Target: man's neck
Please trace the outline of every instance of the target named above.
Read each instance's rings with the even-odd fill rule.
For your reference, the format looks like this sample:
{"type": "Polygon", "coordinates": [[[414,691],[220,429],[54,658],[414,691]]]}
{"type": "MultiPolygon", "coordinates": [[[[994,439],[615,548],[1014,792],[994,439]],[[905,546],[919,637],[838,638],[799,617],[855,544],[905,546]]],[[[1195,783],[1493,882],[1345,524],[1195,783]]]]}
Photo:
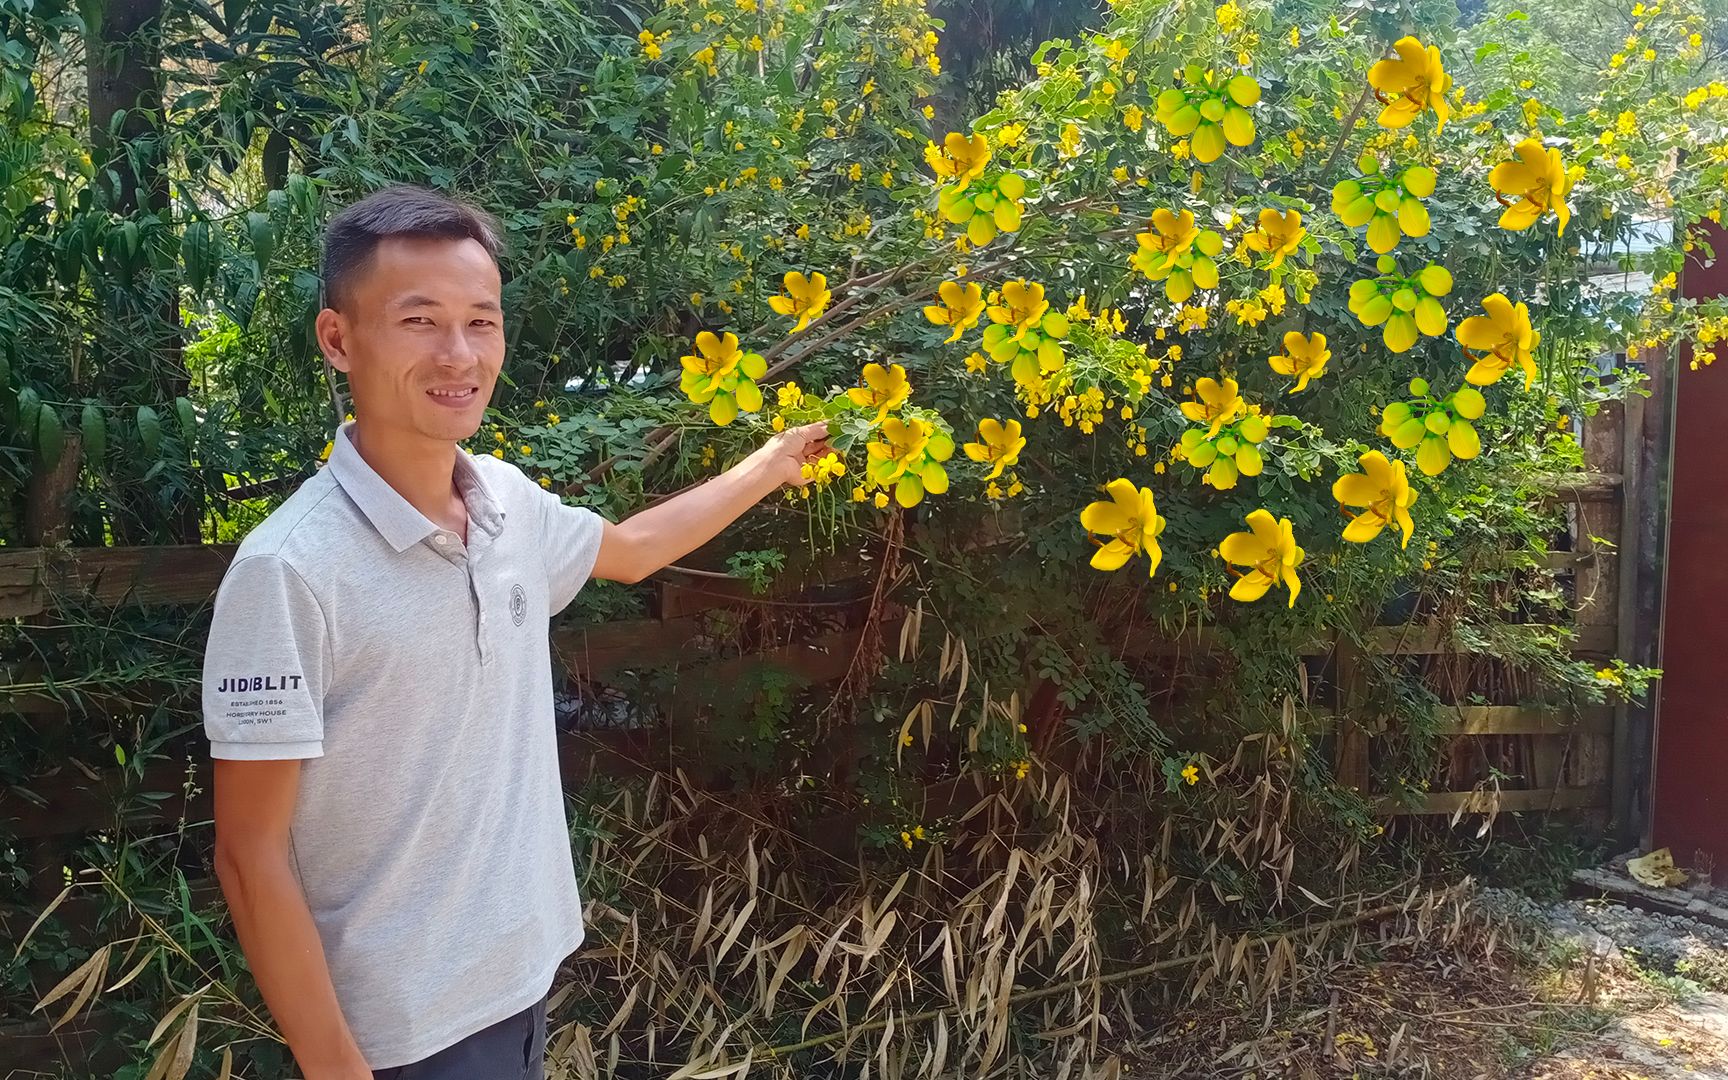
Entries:
{"type": "Polygon", "coordinates": [[[411,505],[437,526],[465,533],[466,514],[454,479],[456,444],[426,439],[414,434],[366,426],[358,418],[350,430],[355,449],[372,470],[411,505]]]}

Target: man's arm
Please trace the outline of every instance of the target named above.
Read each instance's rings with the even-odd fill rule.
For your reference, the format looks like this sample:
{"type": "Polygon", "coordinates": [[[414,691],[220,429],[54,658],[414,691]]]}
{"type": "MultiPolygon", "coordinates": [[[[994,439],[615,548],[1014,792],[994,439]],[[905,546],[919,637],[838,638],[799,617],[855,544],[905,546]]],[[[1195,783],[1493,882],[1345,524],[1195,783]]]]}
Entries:
{"type": "Polygon", "coordinates": [[[642,580],[711,540],[752,506],[787,483],[799,487],[809,482],[800,472],[802,465],[827,453],[827,422],[818,422],[779,433],[736,466],[693,489],[632,516],[618,524],[605,523],[592,577],[629,583],[642,580]]]}
{"type": "Polygon", "coordinates": [[[217,760],[215,764],[214,810],[216,831],[215,870],[230,910],[241,947],[272,1016],[308,1080],[372,1080],[372,1074],[354,1040],[339,1007],[316,926],[291,865],[289,830],[299,784],[301,760],[217,760]]]}

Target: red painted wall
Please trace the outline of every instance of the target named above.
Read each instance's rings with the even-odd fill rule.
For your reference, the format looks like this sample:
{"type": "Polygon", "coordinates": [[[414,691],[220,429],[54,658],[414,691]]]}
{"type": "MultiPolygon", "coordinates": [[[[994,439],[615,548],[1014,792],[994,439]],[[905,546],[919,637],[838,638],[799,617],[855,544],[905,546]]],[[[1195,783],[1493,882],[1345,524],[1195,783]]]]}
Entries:
{"type": "MultiPolygon", "coordinates": [[[[1722,543],[1728,532],[1728,463],[1723,453],[1728,426],[1728,349],[1719,344],[1716,365],[1691,372],[1689,347],[1680,350],[1676,371],[1670,515],[1660,665],[1665,674],[1658,684],[1652,829],[1655,846],[1669,846],[1680,865],[1695,866],[1700,851],[1713,860],[1718,884],[1728,877],[1728,554],[1722,543]]],[[[1728,231],[1713,226],[1708,237],[1717,254],[1713,266],[1704,266],[1698,251],[1679,279],[1681,295],[1697,298],[1728,295],[1728,231]]]]}

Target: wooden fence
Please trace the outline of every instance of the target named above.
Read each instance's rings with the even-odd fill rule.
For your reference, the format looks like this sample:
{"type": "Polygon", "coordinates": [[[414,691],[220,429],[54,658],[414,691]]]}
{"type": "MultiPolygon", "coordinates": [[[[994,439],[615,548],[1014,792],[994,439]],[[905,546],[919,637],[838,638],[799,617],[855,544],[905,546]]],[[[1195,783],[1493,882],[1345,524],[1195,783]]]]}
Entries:
{"type": "MultiPolygon", "coordinates": [[[[1463,816],[1505,812],[1584,811],[1622,822],[1645,764],[1631,759],[1648,741],[1632,737],[1640,717],[1623,706],[1573,708],[1516,702],[1479,705],[1476,668],[1492,669],[1500,658],[1473,654],[1434,624],[1408,623],[1375,628],[1362,651],[1333,640],[1316,640],[1301,651],[1332,692],[1308,710],[1322,721],[1336,715],[1331,743],[1340,780],[1368,794],[1378,755],[1401,735],[1392,716],[1376,716],[1360,696],[1364,664],[1399,662],[1421,676],[1441,671],[1454,676],[1432,687],[1448,705],[1429,727],[1449,742],[1446,789],[1396,803],[1382,797],[1377,805],[1387,815],[1463,816]]],[[[667,723],[608,730],[560,730],[560,754],[567,783],[575,785],[594,775],[637,775],[679,767],[701,771],[699,716],[712,688],[735,685],[752,670],[774,669],[816,685],[847,676],[866,643],[861,629],[841,618],[840,625],[770,642],[742,656],[721,656],[711,649],[709,618],[717,609],[747,610],[762,603],[797,612],[816,590],[799,587],[756,598],[737,582],[673,575],[658,587],[652,616],[585,626],[564,623],[551,632],[555,654],[577,685],[603,686],[630,672],[671,668],[677,675],[667,723]]],[[[1569,503],[1571,550],[1555,551],[1548,562],[1575,590],[1575,652],[1586,659],[1633,655],[1640,566],[1638,515],[1648,511],[1637,464],[1643,414],[1641,398],[1609,406],[1584,426],[1585,472],[1555,478],[1550,497],[1569,503]]],[[[115,828],[160,831],[209,820],[208,770],[194,758],[153,760],[138,773],[72,761],[22,786],[0,790],[0,838],[10,834],[28,855],[38,902],[59,892],[69,851],[78,837],[115,828]]],[[[0,548],[0,617],[50,627],[66,612],[146,605],[175,609],[181,619],[210,601],[235,548],[231,545],[91,549],[0,548]]],[[[15,662],[0,669],[0,714],[37,727],[78,722],[53,685],[78,676],[15,662]]],[[[856,612],[869,604],[874,582],[864,565],[836,563],[814,606],[856,612]]],[[[1132,634],[1122,659],[1140,663],[1204,655],[1214,648],[1205,630],[1174,639],[1132,634]]],[[[40,1021],[0,1031],[16,1052],[51,1062],[59,1039],[78,1038],[76,1030],[49,1037],[40,1021]]],[[[135,684],[124,698],[79,689],[85,710],[123,716],[152,690],[135,684]]],[[[0,906],[0,937],[11,941],[30,923],[37,905],[0,906]]],[[[1553,633],[1554,626],[1506,627],[1506,633],[1553,633]]],[[[901,613],[883,627],[881,641],[894,642],[901,613]]],[[[0,1066],[18,1067],[14,1054],[0,1054],[0,1066]]]]}
{"type": "MultiPolygon", "coordinates": [[[[1454,773],[1472,781],[1386,811],[1412,814],[1561,809],[1625,810],[1634,770],[1624,767],[1631,717],[1625,706],[1572,709],[1514,704],[1472,705],[1467,685],[1438,723],[1453,739],[1454,773]],[[1484,775],[1500,777],[1499,787],[1481,782],[1484,775]]],[[[1552,553],[1549,565],[1572,579],[1576,597],[1576,653],[1593,659],[1632,654],[1640,496],[1635,454],[1642,418],[1641,398],[1610,404],[1584,426],[1585,472],[1554,478],[1552,497],[1571,503],[1573,550],[1552,553]]],[[[742,657],[710,659],[699,648],[706,611],[759,602],[736,582],[691,577],[660,586],[656,617],[554,629],[554,652],[578,682],[603,684],[621,672],[671,666],[689,692],[734,681],[752,667],[774,666],[815,684],[839,678],[850,670],[861,632],[844,628],[742,657]]],[[[209,602],[233,553],[233,545],[92,549],[0,549],[0,618],[31,620],[69,601],[87,607],[130,605],[198,606],[209,602]]],[[[1339,687],[1335,708],[1346,717],[1336,740],[1336,765],[1343,782],[1367,790],[1377,740],[1391,734],[1392,719],[1365,715],[1352,697],[1369,656],[1406,658],[1418,668],[1495,658],[1469,657],[1435,625],[1407,624],[1376,628],[1365,657],[1331,640],[1315,641],[1305,650],[1339,687]]],[[[44,841],[112,827],[120,770],[91,771],[64,769],[21,790],[0,791],[0,832],[37,841],[38,864],[58,882],[59,846],[44,841]]],[[[573,783],[596,771],[632,773],[670,766],[677,732],[625,730],[562,733],[566,778],[573,783]]],[[[207,819],[206,794],[187,795],[186,769],[176,761],[148,765],[137,790],[168,794],[138,811],[132,822],[207,819]]],[[[43,687],[49,673],[14,664],[0,693],[0,709],[43,722],[65,715],[65,705],[43,687]]],[[[1202,652],[1211,644],[1205,631],[1177,640],[1144,639],[1128,647],[1130,653],[1202,652]]],[[[870,583],[859,577],[857,597],[866,598],[870,583]]],[[[769,603],[797,605],[781,593],[769,603]]],[[[88,700],[99,709],[103,703],[99,691],[88,700]]]]}

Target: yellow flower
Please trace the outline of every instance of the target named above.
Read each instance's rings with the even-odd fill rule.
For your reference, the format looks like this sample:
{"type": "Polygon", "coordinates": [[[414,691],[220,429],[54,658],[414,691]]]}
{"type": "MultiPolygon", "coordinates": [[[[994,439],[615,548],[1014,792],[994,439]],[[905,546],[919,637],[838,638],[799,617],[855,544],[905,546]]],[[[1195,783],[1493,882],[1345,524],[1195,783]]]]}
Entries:
{"type": "Polygon", "coordinates": [[[864,385],[847,390],[847,397],[860,408],[873,408],[877,410],[876,420],[882,421],[886,414],[906,401],[911,390],[906,372],[902,365],[896,363],[887,368],[875,362],[865,365],[862,375],[864,385]]]}
{"type": "Polygon", "coordinates": [[[548,413],[546,420],[549,425],[555,425],[560,422],[560,418],[558,414],[554,413],[548,413]]]}
{"type": "Polygon", "coordinates": [[[1151,216],[1151,231],[1135,234],[1138,247],[1129,264],[1153,281],[1164,281],[1166,298],[1173,304],[1183,304],[1197,288],[1210,289],[1218,285],[1218,270],[1213,258],[1222,252],[1223,238],[1214,230],[1197,228],[1193,211],[1186,210],[1176,213],[1167,208],[1158,208],[1151,216]]]}
{"type": "Polygon", "coordinates": [[[825,275],[815,271],[807,277],[799,271],[790,271],[783,276],[783,284],[788,295],[776,295],[769,298],[768,303],[776,313],[786,316],[795,316],[798,320],[790,333],[798,333],[805,329],[811,320],[820,315],[830,301],[831,293],[827,287],[825,275]]]}
{"type": "Polygon", "coordinates": [[[1181,773],[1182,778],[1191,786],[1197,784],[1199,777],[1199,771],[1196,765],[1191,763],[1184,768],[1181,773]]]}
{"type": "MultiPolygon", "coordinates": [[[[1156,118],[1178,140],[1192,139],[1192,153],[1201,163],[1209,163],[1221,156],[1226,145],[1249,146],[1255,138],[1255,121],[1247,110],[1260,100],[1263,90],[1252,76],[1241,74],[1226,77],[1191,63],[1183,73],[1184,86],[1167,89],[1156,100],[1156,118]]],[[[1179,159],[1186,156],[1190,148],[1187,142],[1180,142],[1171,150],[1179,159]]]]}
{"type": "Polygon", "coordinates": [[[1410,486],[1403,460],[1389,461],[1380,451],[1371,451],[1358,458],[1363,472],[1343,475],[1333,485],[1333,496],[1341,505],[1365,508],[1355,515],[1343,531],[1343,539],[1356,543],[1367,543],[1376,537],[1386,526],[1395,524],[1403,535],[1402,547],[1407,547],[1415,526],[1409,510],[1417,498],[1417,493],[1410,486]]]}
{"type": "Polygon", "coordinates": [[[492,456],[502,460],[505,456],[503,450],[495,448],[491,452],[492,456]]]}
{"type": "Polygon", "coordinates": [[[333,451],[334,443],[332,439],[326,443],[319,455],[319,461],[327,461],[333,451]]]}
{"type": "Polygon", "coordinates": [[[877,492],[872,500],[874,506],[878,509],[883,509],[887,507],[889,502],[888,495],[884,492],[877,492]]]}
{"type": "Polygon", "coordinates": [[[1516,231],[1529,228],[1549,210],[1554,210],[1559,222],[1558,232],[1562,235],[1571,215],[1564,197],[1572,185],[1558,149],[1545,148],[1539,139],[1529,138],[1514,147],[1514,159],[1496,165],[1490,172],[1489,181],[1502,205],[1506,207],[1499,221],[1500,227],[1516,231]]]}
{"type": "Polygon", "coordinates": [[[1123,111],[1123,124],[1131,130],[1137,132],[1142,129],[1144,118],[1144,112],[1138,104],[1131,104],[1123,111]]]}
{"type": "Polygon", "coordinates": [[[1258,227],[1245,235],[1244,242],[1249,249],[1269,254],[1268,267],[1280,266],[1286,256],[1295,252],[1306,234],[1300,212],[1294,209],[1282,212],[1272,209],[1263,209],[1258,216],[1258,227]]]}
{"type": "Polygon", "coordinates": [[[1011,327],[1014,332],[1012,340],[1018,341],[1039,325],[1049,305],[1043,285],[1038,283],[1029,283],[1022,278],[1004,283],[1000,292],[1000,303],[988,307],[988,314],[993,322],[1011,327]]]}
{"type": "Polygon", "coordinates": [[[862,167],[861,163],[853,162],[848,171],[848,177],[853,182],[858,182],[862,180],[862,167]]]}
{"type": "Polygon", "coordinates": [[[695,337],[696,353],[681,357],[683,372],[680,388],[694,403],[710,405],[710,416],[714,423],[723,426],[730,423],[740,410],[751,412],[761,409],[762,393],[753,380],[765,376],[767,363],[759,354],[741,352],[736,334],[728,332],[722,338],[709,331],[702,331],[695,337]]]}
{"type": "Polygon", "coordinates": [[[1308,335],[1296,331],[1286,332],[1283,339],[1284,353],[1269,357],[1269,364],[1276,373],[1294,377],[1298,380],[1291,393],[1300,392],[1306,388],[1310,380],[1321,376],[1331,355],[1325,335],[1318,332],[1308,335]]]}
{"type": "Polygon", "coordinates": [[[1439,127],[1443,127],[1451,111],[1445,97],[1453,82],[1443,69],[1439,51],[1434,45],[1425,47],[1414,36],[1405,36],[1393,45],[1398,57],[1380,60],[1369,70],[1368,79],[1384,106],[1379,116],[1379,124],[1389,128],[1404,128],[1429,108],[1434,111],[1439,127]],[[1388,101],[1387,94],[1398,95],[1388,101]]]}
{"type": "Polygon", "coordinates": [[[993,480],[1001,475],[1005,467],[1017,464],[1019,454],[1026,443],[1020,422],[1016,420],[999,421],[992,418],[985,418],[978,422],[979,441],[964,444],[962,448],[967,457],[974,461],[990,464],[992,469],[985,476],[985,480],[993,480]]]}
{"type": "Polygon", "coordinates": [[[526,444],[520,445],[520,453],[525,456],[531,456],[533,452],[532,446],[526,444]]]}
{"type": "Polygon", "coordinates": [[[893,483],[895,500],[906,509],[916,505],[926,493],[943,494],[950,484],[942,463],[952,456],[954,446],[951,438],[928,421],[916,417],[904,418],[896,416],[882,420],[878,432],[878,438],[867,445],[867,474],[878,487],[885,487],[893,483]]]}
{"type": "Polygon", "coordinates": [[[1287,519],[1276,519],[1266,509],[1258,509],[1245,517],[1250,531],[1232,533],[1219,545],[1218,552],[1230,564],[1251,568],[1240,575],[1230,591],[1231,598],[1241,602],[1250,602],[1260,598],[1281,579],[1290,591],[1289,606],[1293,607],[1301,587],[1295,568],[1303,562],[1304,552],[1294,541],[1291,522],[1287,519]]]}
{"type": "Polygon", "coordinates": [[[1153,575],[1161,562],[1162,552],[1157,539],[1165,527],[1165,519],[1157,513],[1154,496],[1150,488],[1138,488],[1130,479],[1118,478],[1105,486],[1111,501],[1095,501],[1082,510],[1079,521],[1089,534],[1110,536],[1110,540],[1101,544],[1090,560],[1090,565],[1098,570],[1111,571],[1121,568],[1134,554],[1144,550],[1150,559],[1149,576],[1153,575]]]}
{"type": "Polygon", "coordinates": [[[957,340],[964,331],[976,325],[984,313],[985,305],[981,286],[975,282],[961,283],[954,280],[941,283],[938,290],[942,304],[925,306],[923,310],[926,317],[932,324],[951,326],[951,332],[945,343],[957,340]]]}
{"type": "Polygon", "coordinates": [[[1480,386],[1490,385],[1498,381],[1513,364],[1520,365],[1526,377],[1526,391],[1530,388],[1537,372],[1533,352],[1540,341],[1540,333],[1533,329],[1526,303],[1519,303],[1515,306],[1500,292],[1488,296],[1482,302],[1486,315],[1469,317],[1461,321],[1456,330],[1457,338],[1474,364],[1465,377],[1467,382],[1480,386]]]}
{"type": "Polygon", "coordinates": [[[551,487],[552,482],[550,476],[543,475],[537,478],[537,481],[541,487],[548,489],[551,487]]]}
{"type": "Polygon", "coordinates": [[[1229,422],[1246,409],[1238,391],[1238,384],[1235,379],[1227,378],[1220,381],[1207,377],[1196,380],[1195,389],[1200,400],[1181,403],[1180,408],[1184,416],[1193,421],[1210,425],[1209,438],[1215,437],[1223,425],[1229,422]]]}
{"type": "Polygon", "coordinates": [[[938,179],[949,179],[960,185],[982,175],[991,155],[988,139],[982,134],[965,135],[958,132],[950,132],[945,137],[940,148],[932,141],[925,147],[925,158],[938,179]]]}

